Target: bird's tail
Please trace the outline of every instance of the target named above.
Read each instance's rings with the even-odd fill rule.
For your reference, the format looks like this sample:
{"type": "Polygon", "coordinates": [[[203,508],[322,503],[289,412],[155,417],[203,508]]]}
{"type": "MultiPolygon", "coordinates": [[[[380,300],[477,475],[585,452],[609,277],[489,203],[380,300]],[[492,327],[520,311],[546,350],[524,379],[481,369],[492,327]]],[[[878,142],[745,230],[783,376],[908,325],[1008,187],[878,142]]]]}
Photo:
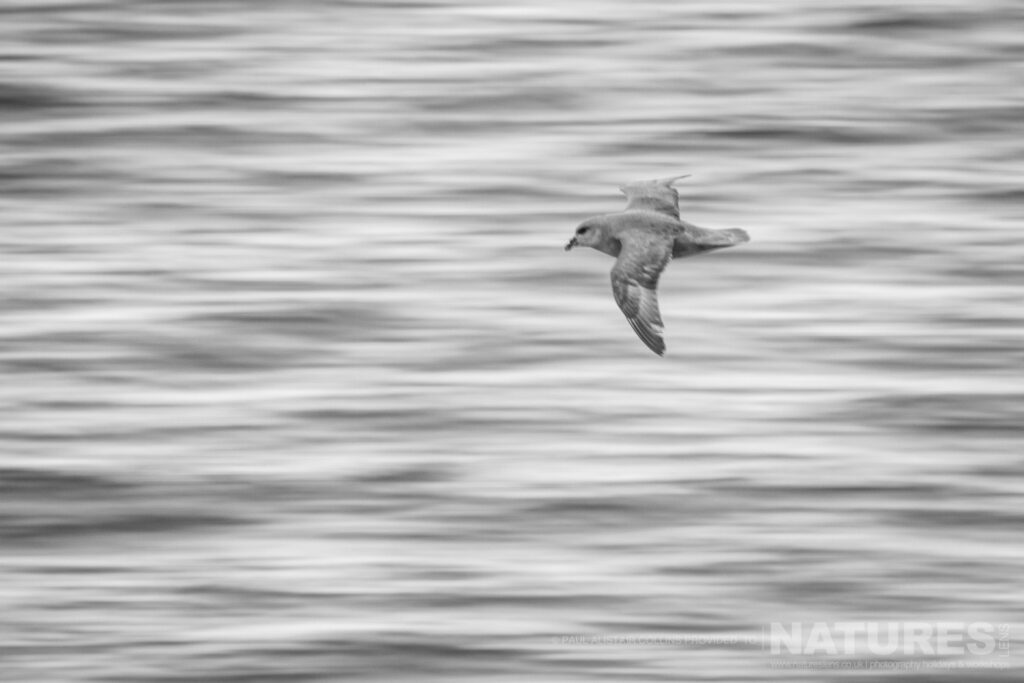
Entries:
{"type": "Polygon", "coordinates": [[[719,231],[718,232],[722,237],[727,239],[730,245],[745,243],[750,241],[749,235],[745,230],[738,228],[732,228],[719,231]]]}
{"type": "Polygon", "coordinates": [[[748,233],[744,230],[737,228],[718,230],[703,229],[691,230],[694,236],[694,242],[701,247],[708,249],[722,248],[744,243],[750,240],[748,233]]]}
{"type": "Polygon", "coordinates": [[[713,230],[701,228],[690,224],[685,224],[687,229],[684,239],[676,239],[673,246],[673,258],[679,258],[691,256],[713,250],[730,247],[747,242],[751,239],[746,231],[738,228],[722,230],[713,230]]]}

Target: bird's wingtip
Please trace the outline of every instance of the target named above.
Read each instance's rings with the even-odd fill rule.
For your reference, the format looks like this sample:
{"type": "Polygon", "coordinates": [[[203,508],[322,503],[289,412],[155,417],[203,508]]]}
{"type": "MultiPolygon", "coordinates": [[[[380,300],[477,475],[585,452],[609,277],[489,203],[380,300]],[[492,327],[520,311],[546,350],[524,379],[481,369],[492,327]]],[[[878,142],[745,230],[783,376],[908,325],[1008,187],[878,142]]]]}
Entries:
{"type": "Polygon", "coordinates": [[[685,174],[677,176],[662,179],[660,182],[668,186],[672,185],[676,182],[683,179],[691,177],[691,174],[685,174]]]}

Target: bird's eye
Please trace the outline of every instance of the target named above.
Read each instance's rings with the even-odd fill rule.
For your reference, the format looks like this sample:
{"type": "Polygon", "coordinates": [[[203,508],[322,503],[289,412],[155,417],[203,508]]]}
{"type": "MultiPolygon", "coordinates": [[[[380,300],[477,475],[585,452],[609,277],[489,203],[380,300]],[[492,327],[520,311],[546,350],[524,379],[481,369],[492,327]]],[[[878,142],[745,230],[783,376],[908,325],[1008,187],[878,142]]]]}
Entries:
{"type": "Polygon", "coordinates": [[[589,227],[585,226],[584,227],[580,227],[576,232],[576,234],[581,235],[585,233],[589,230],[589,227]]]}

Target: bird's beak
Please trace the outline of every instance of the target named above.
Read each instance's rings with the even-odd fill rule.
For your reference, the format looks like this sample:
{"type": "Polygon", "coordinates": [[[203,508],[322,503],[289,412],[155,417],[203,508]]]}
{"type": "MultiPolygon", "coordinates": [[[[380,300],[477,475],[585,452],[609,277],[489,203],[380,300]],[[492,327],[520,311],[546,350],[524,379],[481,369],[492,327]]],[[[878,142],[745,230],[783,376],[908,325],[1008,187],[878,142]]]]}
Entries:
{"type": "Polygon", "coordinates": [[[574,247],[578,245],[576,237],[572,237],[566,245],[564,249],[567,251],[571,250],[574,247]]]}

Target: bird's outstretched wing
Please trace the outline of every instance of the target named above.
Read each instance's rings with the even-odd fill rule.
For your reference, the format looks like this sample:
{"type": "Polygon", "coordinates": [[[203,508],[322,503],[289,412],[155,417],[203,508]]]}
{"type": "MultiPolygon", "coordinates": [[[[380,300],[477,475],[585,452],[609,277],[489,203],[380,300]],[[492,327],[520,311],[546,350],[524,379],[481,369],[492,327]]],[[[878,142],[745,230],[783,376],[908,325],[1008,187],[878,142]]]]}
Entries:
{"type": "Polygon", "coordinates": [[[640,209],[654,211],[679,219],[678,198],[678,193],[671,185],[676,181],[689,176],[683,175],[664,179],[632,182],[619,187],[627,199],[626,210],[640,209]]]}
{"type": "Polygon", "coordinates": [[[645,233],[637,231],[621,236],[622,249],[611,272],[612,287],[615,300],[633,329],[644,343],[658,355],[663,355],[666,349],[663,337],[663,323],[659,312],[656,287],[661,273],[671,258],[672,252],[672,236],[645,233]]]}

